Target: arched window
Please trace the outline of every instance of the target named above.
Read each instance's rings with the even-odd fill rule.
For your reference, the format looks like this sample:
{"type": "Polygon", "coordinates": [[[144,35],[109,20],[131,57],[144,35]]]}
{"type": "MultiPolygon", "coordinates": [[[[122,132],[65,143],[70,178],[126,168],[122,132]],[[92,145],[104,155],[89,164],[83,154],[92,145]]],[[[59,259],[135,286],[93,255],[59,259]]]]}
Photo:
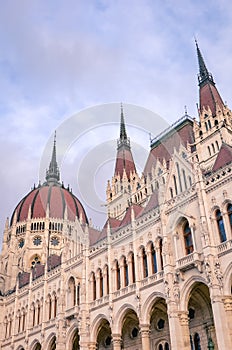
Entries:
{"type": "Polygon", "coordinates": [[[185,247],[185,251],[186,255],[191,254],[193,251],[193,245],[191,229],[190,229],[188,221],[186,221],[183,228],[184,239],[185,247]]]}
{"type": "Polygon", "coordinates": [[[153,242],[151,245],[151,256],[152,262],[151,260],[152,264],[152,272],[153,274],[157,272],[157,265],[156,252],[154,248],[153,242]]]}
{"type": "Polygon", "coordinates": [[[35,324],[35,305],[33,302],[32,307],[32,325],[34,328],[35,324]]]}
{"type": "Polygon", "coordinates": [[[170,197],[173,198],[173,190],[170,186],[169,191],[170,189],[170,197]]]}
{"type": "Polygon", "coordinates": [[[104,292],[103,289],[103,275],[101,269],[99,269],[99,297],[102,297],[104,292]]]}
{"type": "Polygon", "coordinates": [[[73,307],[76,303],[76,289],[74,277],[70,277],[69,281],[68,282],[68,307],[73,307]]]}
{"type": "Polygon", "coordinates": [[[54,298],[54,319],[57,315],[57,297],[55,293],[54,298]]]}
{"type": "Polygon", "coordinates": [[[211,129],[211,123],[209,119],[208,122],[209,129],[211,129]]]}
{"type": "Polygon", "coordinates": [[[213,143],[212,144],[213,153],[215,153],[215,147],[213,143]]]}
{"type": "Polygon", "coordinates": [[[121,287],[121,281],[120,272],[120,268],[117,260],[116,262],[116,270],[115,268],[116,276],[116,290],[119,290],[121,287]]]}
{"type": "Polygon", "coordinates": [[[96,300],[96,281],[95,274],[96,273],[92,272],[92,277],[91,275],[92,281],[92,292],[93,300],[96,300]]]}
{"type": "Polygon", "coordinates": [[[174,174],[173,177],[173,179],[175,191],[176,196],[178,194],[177,185],[176,178],[174,174]]]}
{"type": "Polygon", "coordinates": [[[135,267],[134,258],[134,254],[135,253],[131,252],[128,257],[128,260],[130,264],[131,270],[131,277],[132,281],[131,279],[130,284],[136,283],[135,282],[135,267]]]}
{"type": "Polygon", "coordinates": [[[38,302],[37,311],[37,323],[39,326],[40,322],[40,305],[38,302]]]}
{"type": "Polygon", "coordinates": [[[143,247],[141,252],[142,254],[142,268],[143,278],[149,277],[148,276],[148,271],[147,256],[145,250],[145,248],[143,247]]]}
{"type": "Polygon", "coordinates": [[[20,333],[21,329],[21,315],[19,312],[18,321],[18,333],[20,333]]]}
{"type": "Polygon", "coordinates": [[[184,181],[185,189],[187,189],[187,184],[185,171],[183,168],[182,171],[184,181]]]}
{"type": "Polygon", "coordinates": [[[26,316],[26,312],[24,309],[23,313],[22,322],[22,331],[25,331],[25,322],[26,316]]]}
{"type": "Polygon", "coordinates": [[[76,295],[77,293],[77,299],[76,297],[77,301],[77,305],[80,305],[80,283],[78,283],[77,287],[77,291],[76,295]]]}
{"type": "Polygon", "coordinates": [[[50,295],[49,294],[48,301],[48,308],[49,306],[48,315],[48,319],[50,320],[52,316],[52,300],[50,295]]]}
{"type": "Polygon", "coordinates": [[[161,344],[159,344],[158,350],[163,350],[163,345],[161,344]]]}
{"type": "Polygon", "coordinates": [[[232,228],[232,204],[230,203],[229,205],[228,203],[227,210],[228,215],[231,228],[232,228]]]}
{"type": "Polygon", "coordinates": [[[211,156],[211,152],[210,147],[209,145],[208,148],[209,156],[211,156]]]}
{"type": "Polygon", "coordinates": [[[217,148],[218,151],[219,149],[219,144],[217,140],[215,141],[217,148]]]}
{"type": "Polygon", "coordinates": [[[162,239],[160,239],[159,244],[159,249],[160,261],[160,265],[162,271],[163,269],[163,257],[162,253],[163,247],[162,239]]]}
{"type": "Polygon", "coordinates": [[[109,293],[109,272],[108,265],[105,265],[104,271],[105,287],[105,295],[108,295],[109,293]]]}
{"type": "Polygon", "coordinates": [[[226,236],[224,224],[222,215],[220,210],[218,209],[216,212],[216,218],[218,230],[220,237],[220,241],[221,243],[225,241],[226,241],[226,236]]]}
{"type": "Polygon", "coordinates": [[[179,183],[180,192],[182,192],[182,184],[180,170],[179,165],[180,164],[176,163],[177,170],[179,183]]]}
{"type": "Polygon", "coordinates": [[[166,341],[164,348],[164,350],[169,350],[169,345],[166,341]]]}
{"type": "Polygon", "coordinates": [[[128,286],[129,282],[128,265],[125,257],[123,257],[123,262],[124,278],[124,285],[125,287],[128,286]]]}
{"type": "Polygon", "coordinates": [[[200,341],[200,337],[198,333],[195,333],[194,338],[194,346],[195,350],[201,350],[200,341]]]}

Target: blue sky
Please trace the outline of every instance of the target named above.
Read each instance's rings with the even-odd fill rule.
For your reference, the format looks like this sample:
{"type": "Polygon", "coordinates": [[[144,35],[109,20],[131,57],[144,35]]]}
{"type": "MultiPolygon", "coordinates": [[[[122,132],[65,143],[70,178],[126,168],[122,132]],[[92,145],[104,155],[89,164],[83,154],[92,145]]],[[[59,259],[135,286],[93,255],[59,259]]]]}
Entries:
{"type": "MultiPolygon", "coordinates": [[[[154,136],[161,126],[171,123],[182,116],[186,104],[189,116],[197,116],[196,105],[198,101],[197,75],[198,71],[194,39],[196,35],[208,68],[212,72],[222,97],[231,108],[232,50],[232,5],[230,1],[183,1],[130,0],[86,1],[58,1],[2,0],[0,14],[0,149],[1,159],[0,178],[1,182],[0,193],[1,202],[0,219],[1,231],[6,218],[10,216],[17,203],[39,179],[43,181],[41,166],[41,158],[45,150],[50,152],[51,135],[77,113],[93,106],[111,103],[121,103],[140,106],[161,116],[160,122],[151,131],[154,136]]],[[[75,144],[78,135],[72,137],[65,158],[69,172],[62,177],[66,184],[71,180],[70,175],[72,162],[79,163],[75,152],[76,147],[84,153],[104,143],[117,138],[118,132],[117,127],[107,133],[101,132],[100,137],[94,132],[92,138],[84,138],[79,144],[75,144]],[[90,147],[85,146],[88,140],[90,147]]],[[[80,112],[81,130],[85,129],[86,118],[80,112]]],[[[95,127],[102,119],[94,119],[94,112],[89,119],[95,127]]],[[[128,106],[126,119],[133,123],[133,117],[128,106]]],[[[117,118],[117,113],[111,111],[110,124],[117,118]]],[[[77,183],[72,189],[79,191],[77,183]]],[[[108,170],[111,178],[112,165],[108,170]]],[[[59,146],[59,133],[57,133],[57,141],[59,146]]],[[[136,137],[132,128],[130,132],[136,137]]],[[[145,112],[143,119],[148,118],[145,112]]]]}

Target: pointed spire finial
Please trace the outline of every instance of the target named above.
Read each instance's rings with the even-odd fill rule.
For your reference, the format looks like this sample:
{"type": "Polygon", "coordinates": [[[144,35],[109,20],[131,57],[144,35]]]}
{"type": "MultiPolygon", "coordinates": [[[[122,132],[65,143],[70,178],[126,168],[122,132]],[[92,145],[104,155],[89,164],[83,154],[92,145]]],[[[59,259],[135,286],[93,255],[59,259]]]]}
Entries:
{"type": "Polygon", "coordinates": [[[124,113],[123,109],[123,105],[121,102],[121,116],[120,131],[120,138],[121,140],[125,140],[127,139],[127,135],[125,126],[124,113]]]}
{"type": "Polygon", "coordinates": [[[121,111],[120,128],[120,137],[117,142],[118,148],[122,146],[122,145],[126,145],[126,146],[130,147],[130,141],[128,137],[127,136],[125,123],[124,116],[123,104],[121,102],[121,111]]]}
{"type": "Polygon", "coordinates": [[[51,162],[50,160],[49,168],[46,173],[46,178],[47,182],[58,182],[60,178],[60,175],[58,166],[56,158],[56,132],[55,130],[54,139],[53,148],[51,162]]]}
{"type": "Polygon", "coordinates": [[[213,77],[211,73],[209,73],[204,61],[203,57],[199,48],[198,43],[195,37],[196,48],[197,50],[198,63],[199,65],[199,73],[198,77],[199,85],[201,85],[206,82],[210,82],[209,81],[214,84],[214,82],[213,77]]]}

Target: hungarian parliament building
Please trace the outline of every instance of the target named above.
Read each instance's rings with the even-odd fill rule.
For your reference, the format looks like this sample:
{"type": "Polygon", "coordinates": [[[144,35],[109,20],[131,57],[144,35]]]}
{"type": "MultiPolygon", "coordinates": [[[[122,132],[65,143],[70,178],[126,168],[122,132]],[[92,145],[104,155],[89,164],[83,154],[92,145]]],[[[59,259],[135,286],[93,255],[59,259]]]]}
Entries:
{"type": "Polygon", "coordinates": [[[120,125],[118,142],[115,146],[115,166],[112,170],[112,178],[106,185],[107,216],[102,230],[93,227],[80,201],[60,179],[56,150],[59,145],[54,141],[50,163],[43,183],[36,186],[17,204],[14,211],[5,225],[0,262],[0,350],[101,350],[105,349],[112,350],[227,350],[232,349],[232,112],[223,100],[212,76],[208,70],[197,43],[196,45],[199,68],[198,80],[199,86],[198,118],[191,118],[187,113],[151,141],[150,151],[142,174],[137,173],[126,125],[126,118],[123,107],[119,108],[120,125]]]}

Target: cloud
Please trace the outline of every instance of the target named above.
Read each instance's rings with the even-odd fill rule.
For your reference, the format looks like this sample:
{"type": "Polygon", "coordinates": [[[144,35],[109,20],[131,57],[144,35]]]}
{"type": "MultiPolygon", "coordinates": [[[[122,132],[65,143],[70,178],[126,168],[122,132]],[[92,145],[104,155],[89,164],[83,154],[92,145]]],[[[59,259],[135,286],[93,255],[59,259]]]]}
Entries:
{"type": "Polygon", "coordinates": [[[231,36],[232,32],[232,4],[228,1],[176,1],[146,0],[124,1],[102,0],[85,2],[73,0],[68,2],[50,0],[46,2],[23,0],[19,2],[10,0],[1,4],[0,23],[0,119],[1,123],[0,140],[2,169],[0,175],[1,185],[1,198],[7,198],[7,203],[1,213],[1,221],[5,220],[20,197],[38,178],[38,170],[41,153],[50,137],[63,121],[81,109],[97,104],[122,101],[146,107],[159,114],[171,123],[183,115],[185,104],[191,116],[196,115],[196,104],[198,100],[197,73],[198,69],[193,37],[196,35],[207,65],[212,72],[223,98],[231,105],[231,81],[232,71],[230,59],[232,52],[231,36]]]}

